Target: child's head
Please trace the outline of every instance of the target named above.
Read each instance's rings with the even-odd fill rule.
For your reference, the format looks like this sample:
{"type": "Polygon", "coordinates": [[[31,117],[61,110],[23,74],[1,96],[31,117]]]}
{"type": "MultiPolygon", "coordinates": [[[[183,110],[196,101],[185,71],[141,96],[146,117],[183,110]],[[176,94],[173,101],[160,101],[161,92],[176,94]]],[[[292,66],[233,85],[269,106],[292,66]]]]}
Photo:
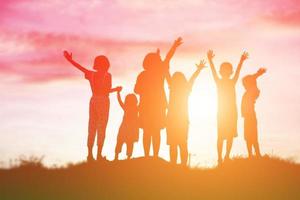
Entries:
{"type": "Polygon", "coordinates": [[[129,94],[125,97],[125,101],[124,103],[126,107],[133,107],[137,106],[138,102],[137,98],[135,94],[129,94]]]}
{"type": "Polygon", "coordinates": [[[97,71],[107,72],[110,66],[110,65],[109,61],[107,57],[103,55],[99,55],[101,56],[97,56],[94,61],[94,65],[93,68],[97,71]]]}
{"type": "Polygon", "coordinates": [[[243,85],[246,90],[255,89],[257,89],[257,85],[256,78],[252,75],[249,75],[245,76],[242,80],[243,85]]]}
{"type": "Polygon", "coordinates": [[[219,71],[223,79],[224,78],[229,78],[233,72],[233,68],[231,63],[227,62],[223,62],[225,63],[222,63],[220,67],[220,71],[219,71]]]}
{"type": "Polygon", "coordinates": [[[148,53],[145,57],[143,61],[143,68],[146,70],[154,70],[154,71],[161,66],[162,62],[159,52],[154,53],[152,52],[153,53],[148,53]]]}
{"type": "Polygon", "coordinates": [[[174,88],[178,88],[178,89],[185,86],[187,83],[187,82],[186,78],[182,72],[175,72],[172,77],[171,82],[172,80],[172,87],[174,88]]]}

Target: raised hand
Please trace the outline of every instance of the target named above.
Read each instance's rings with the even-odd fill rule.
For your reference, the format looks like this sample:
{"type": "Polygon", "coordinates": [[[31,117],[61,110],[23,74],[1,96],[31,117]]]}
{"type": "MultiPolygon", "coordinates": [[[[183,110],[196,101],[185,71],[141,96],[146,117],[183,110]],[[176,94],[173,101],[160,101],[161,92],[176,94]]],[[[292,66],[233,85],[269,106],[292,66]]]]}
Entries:
{"type": "Polygon", "coordinates": [[[213,59],[215,55],[213,51],[214,50],[210,50],[207,52],[207,56],[209,60],[212,60],[213,59]]]}
{"type": "Polygon", "coordinates": [[[245,53],[244,51],[241,57],[241,61],[243,61],[247,59],[248,59],[249,55],[248,52],[245,51],[245,53]]]}
{"type": "Polygon", "coordinates": [[[160,55],[160,49],[158,48],[157,47],[156,54],[160,55]]]}
{"type": "Polygon", "coordinates": [[[183,42],[181,37],[178,37],[174,42],[173,46],[176,48],[182,44],[183,42]]]}
{"type": "Polygon", "coordinates": [[[72,53],[69,53],[69,52],[65,50],[63,53],[65,58],[68,60],[72,60],[72,53]]]}
{"type": "Polygon", "coordinates": [[[201,70],[206,67],[206,65],[205,67],[206,62],[203,58],[202,61],[201,59],[199,64],[196,64],[196,65],[199,71],[200,70],[201,70]]]}
{"type": "Polygon", "coordinates": [[[266,73],[267,69],[266,71],[266,68],[260,68],[257,72],[258,75],[262,75],[262,74],[266,73]]]}

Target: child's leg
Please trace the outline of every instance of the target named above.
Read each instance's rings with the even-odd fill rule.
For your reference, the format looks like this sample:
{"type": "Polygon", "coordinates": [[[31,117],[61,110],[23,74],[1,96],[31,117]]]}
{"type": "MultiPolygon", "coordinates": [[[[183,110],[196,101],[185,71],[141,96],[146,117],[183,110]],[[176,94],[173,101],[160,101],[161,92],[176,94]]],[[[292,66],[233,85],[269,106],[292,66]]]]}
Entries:
{"type": "Polygon", "coordinates": [[[230,153],[232,148],[233,138],[229,138],[231,139],[227,139],[226,150],[226,152],[225,159],[229,159],[230,157],[230,153]]]}
{"type": "Polygon", "coordinates": [[[158,130],[153,130],[152,140],[153,146],[153,155],[154,157],[158,157],[160,146],[160,129],[156,129],[158,130]]]}
{"type": "Polygon", "coordinates": [[[89,112],[89,116],[88,133],[87,145],[88,147],[88,160],[93,160],[93,153],[92,151],[96,134],[96,122],[97,116],[94,107],[94,103],[92,99],[90,102],[89,112]]]}
{"type": "Polygon", "coordinates": [[[97,160],[101,158],[102,158],[102,154],[101,156],[103,146],[104,144],[105,137],[106,131],[106,126],[105,129],[104,128],[100,128],[98,129],[97,140],[98,151],[97,152],[97,160]]]}
{"type": "Polygon", "coordinates": [[[177,145],[170,145],[170,161],[172,164],[176,164],[177,162],[177,145]]]}
{"type": "Polygon", "coordinates": [[[222,158],[223,143],[224,140],[220,138],[218,138],[217,143],[218,158],[218,164],[220,165],[221,164],[223,159],[222,158]]]}
{"type": "Polygon", "coordinates": [[[148,157],[149,155],[150,149],[151,139],[150,132],[149,130],[145,128],[143,131],[144,131],[143,134],[143,145],[145,157],[148,157]]]}
{"type": "Polygon", "coordinates": [[[179,146],[181,158],[181,164],[185,166],[187,165],[188,154],[187,143],[186,141],[185,143],[184,143],[180,145],[179,146]]]}
{"type": "Polygon", "coordinates": [[[252,156],[252,143],[248,141],[246,141],[246,142],[248,153],[249,158],[252,158],[253,154],[252,156]]]}
{"type": "Polygon", "coordinates": [[[122,141],[118,140],[115,148],[115,160],[118,160],[118,156],[122,149],[123,143],[122,141]]]}
{"type": "Polygon", "coordinates": [[[97,143],[98,147],[97,156],[97,160],[102,158],[102,155],[101,155],[104,142],[106,134],[106,129],[108,120],[109,112],[109,101],[104,100],[102,106],[101,104],[97,106],[99,107],[100,105],[103,107],[98,108],[98,114],[97,129],[97,143]]]}
{"type": "Polygon", "coordinates": [[[134,143],[132,142],[128,142],[126,143],[127,145],[127,159],[130,159],[132,156],[133,151],[133,147],[134,143]]]}
{"type": "Polygon", "coordinates": [[[255,150],[256,156],[261,157],[261,155],[258,141],[256,141],[256,143],[255,141],[253,145],[255,150]]]}

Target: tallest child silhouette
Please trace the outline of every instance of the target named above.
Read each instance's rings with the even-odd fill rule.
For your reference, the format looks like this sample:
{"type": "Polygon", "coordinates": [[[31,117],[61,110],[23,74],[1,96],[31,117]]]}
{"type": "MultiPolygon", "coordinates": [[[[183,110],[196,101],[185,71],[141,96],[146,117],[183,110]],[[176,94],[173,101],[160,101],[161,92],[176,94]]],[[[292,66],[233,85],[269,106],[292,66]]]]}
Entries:
{"type": "Polygon", "coordinates": [[[230,156],[230,153],[233,141],[233,138],[237,136],[237,112],[236,97],[235,86],[239,77],[240,71],[242,67],[243,63],[248,57],[248,53],[244,52],[242,55],[236,71],[233,77],[231,78],[232,73],[233,75],[233,69],[231,63],[227,62],[222,63],[220,67],[220,73],[221,77],[220,79],[214,66],[213,61],[214,54],[211,49],[207,54],[208,59],[212,73],[214,79],[217,86],[218,100],[218,112],[217,116],[218,134],[217,148],[218,154],[218,164],[220,165],[223,161],[222,157],[223,143],[225,139],[227,143],[226,146],[226,151],[225,160],[228,160],[230,156]]]}
{"type": "Polygon", "coordinates": [[[138,94],[140,98],[139,111],[139,117],[140,125],[143,130],[143,143],[145,156],[148,157],[149,156],[151,141],[152,139],[153,149],[153,153],[154,157],[158,157],[159,150],[160,146],[160,130],[165,127],[167,102],[164,88],[164,84],[166,73],[165,66],[168,66],[171,59],[174,54],[176,49],[181,43],[181,38],[178,38],[174,43],[168,53],[164,60],[161,59],[159,50],[154,53],[148,53],[145,57],[143,62],[143,66],[144,70],[138,75],[134,91],[138,94]]]}
{"type": "Polygon", "coordinates": [[[93,147],[95,138],[97,134],[97,143],[98,147],[97,156],[97,160],[100,160],[102,158],[101,153],[104,142],[109,113],[110,103],[109,97],[109,93],[116,91],[121,88],[119,87],[112,89],[111,86],[112,84],[111,75],[108,71],[110,65],[109,61],[106,56],[102,55],[95,57],[94,64],[93,68],[95,71],[88,70],[73,60],[71,52],[64,51],[64,57],[73,65],[85,74],[85,79],[89,80],[92,92],[92,96],[90,100],[89,115],[88,139],[87,143],[88,149],[88,153],[87,160],[92,161],[94,160],[92,152],[93,147]]]}

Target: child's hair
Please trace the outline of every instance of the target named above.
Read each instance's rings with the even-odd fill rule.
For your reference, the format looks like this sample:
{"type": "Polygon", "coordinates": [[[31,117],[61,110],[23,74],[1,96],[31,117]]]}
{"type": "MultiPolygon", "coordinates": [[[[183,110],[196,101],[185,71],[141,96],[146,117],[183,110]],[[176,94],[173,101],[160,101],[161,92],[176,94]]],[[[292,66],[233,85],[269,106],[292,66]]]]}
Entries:
{"type": "Polygon", "coordinates": [[[220,67],[220,73],[222,77],[229,77],[233,72],[233,68],[231,63],[227,62],[223,62],[220,67]]]}
{"type": "Polygon", "coordinates": [[[100,70],[103,71],[108,71],[109,67],[110,67],[110,63],[107,57],[103,55],[101,55],[97,56],[94,60],[94,64],[93,68],[98,71],[100,70]]]}
{"type": "Polygon", "coordinates": [[[131,107],[136,106],[138,105],[138,101],[136,95],[131,93],[132,94],[128,94],[125,98],[124,106],[125,105],[127,107],[131,107]]]}
{"type": "Polygon", "coordinates": [[[172,88],[174,88],[179,89],[184,88],[187,83],[187,79],[186,78],[182,72],[175,72],[172,76],[172,80],[171,78],[172,84],[172,88]]]}
{"type": "Polygon", "coordinates": [[[257,88],[256,78],[252,75],[248,75],[246,76],[242,79],[242,83],[245,89],[248,90],[252,88],[258,89],[257,88]]]}
{"type": "Polygon", "coordinates": [[[162,61],[160,56],[159,53],[155,53],[151,52],[153,53],[148,53],[145,57],[143,61],[143,68],[146,70],[150,70],[154,68],[154,67],[156,68],[160,66],[158,65],[160,65],[162,61]]]}

